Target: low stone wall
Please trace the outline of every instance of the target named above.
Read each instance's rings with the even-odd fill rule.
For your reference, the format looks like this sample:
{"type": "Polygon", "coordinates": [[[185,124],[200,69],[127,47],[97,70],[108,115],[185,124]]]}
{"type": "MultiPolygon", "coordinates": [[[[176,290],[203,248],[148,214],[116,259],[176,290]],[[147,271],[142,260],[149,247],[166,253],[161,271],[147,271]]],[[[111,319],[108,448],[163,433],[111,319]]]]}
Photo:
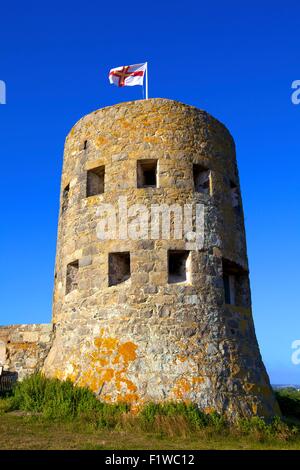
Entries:
{"type": "Polygon", "coordinates": [[[16,372],[18,380],[22,380],[27,376],[41,369],[51,346],[53,326],[52,324],[26,324],[20,325],[0,326],[0,368],[2,365],[3,371],[16,372]]]}

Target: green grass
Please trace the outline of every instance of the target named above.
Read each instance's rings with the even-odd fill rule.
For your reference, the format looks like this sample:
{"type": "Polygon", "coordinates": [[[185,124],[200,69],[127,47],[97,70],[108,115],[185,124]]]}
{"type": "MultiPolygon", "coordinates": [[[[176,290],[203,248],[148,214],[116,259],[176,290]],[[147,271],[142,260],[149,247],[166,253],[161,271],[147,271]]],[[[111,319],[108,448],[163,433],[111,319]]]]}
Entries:
{"type": "Polygon", "coordinates": [[[259,418],[241,419],[233,425],[217,413],[205,414],[196,405],[183,403],[145,404],[138,413],[132,413],[127,404],[106,404],[98,401],[90,390],[74,386],[70,381],[62,382],[58,380],[48,379],[37,373],[18,384],[10,395],[0,399],[0,449],[218,449],[300,449],[300,393],[293,390],[282,390],[276,394],[283,413],[286,419],[276,418],[269,424],[259,418]]]}

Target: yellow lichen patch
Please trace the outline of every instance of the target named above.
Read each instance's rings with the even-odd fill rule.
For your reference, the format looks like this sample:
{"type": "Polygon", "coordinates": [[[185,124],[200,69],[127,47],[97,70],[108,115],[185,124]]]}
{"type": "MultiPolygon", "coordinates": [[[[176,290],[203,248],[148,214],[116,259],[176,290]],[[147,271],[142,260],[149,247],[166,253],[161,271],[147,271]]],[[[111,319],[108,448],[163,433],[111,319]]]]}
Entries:
{"type": "Polygon", "coordinates": [[[193,377],[192,379],[192,383],[195,384],[203,383],[204,382],[204,378],[202,377],[193,377]]]}
{"type": "Polygon", "coordinates": [[[64,380],[64,372],[60,370],[57,369],[54,374],[54,378],[55,378],[59,380],[64,380]]]}
{"type": "Polygon", "coordinates": [[[36,344],[32,343],[21,342],[19,343],[15,342],[17,343],[12,343],[12,349],[17,350],[23,350],[32,349],[36,349],[36,344]]]}
{"type": "Polygon", "coordinates": [[[122,395],[118,395],[117,399],[119,402],[132,403],[137,402],[139,398],[139,396],[137,394],[133,393],[129,393],[122,395]]]}
{"type": "Polygon", "coordinates": [[[104,394],[106,395],[102,395],[102,400],[105,401],[112,401],[112,396],[109,394],[104,394]]]}
{"type": "Polygon", "coordinates": [[[99,201],[99,195],[95,195],[97,196],[91,196],[86,199],[86,202],[88,206],[92,206],[99,201]]]}
{"type": "Polygon", "coordinates": [[[114,374],[114,373],[113,369],[106,369],[103,374],[103,377],[102,378],[104,382],[109,381],[113,378],[114,374]]]}
{"type": "Polygon", "coordinates": [[[233,376],[237,376],[239,374],[241,369],[240,368],[237,364],[233,364],[232,370],[232,374],[233,376]]]}
{"type": "Polygon", "coordinates": [[[257,404],[252,404],[252,411],[255,416],[257,413],[257,404]]]}
{"type": "Polygon", "coordinates": [[[125,363],[127,363],[136,359],[136,352],[137,347],[134,343],[130,342],[126,342],[126,343],[121,344],[118,349],[118,351],[119,355],[123,357],[125,363]]]}
{"type": "Polygon", "coordinates": [[[81,386],[87,386],[100,395],[101,399],[109,401],[114,397],[120,401],[136,401],[138,397],[137,392],[137,386],[127,376],[129,364],[137,358],[136,351],[137,347],[132,341],[121,342],[117,337],[105,336],[105,332],[102,328],[99,336],[94,339],[93,344],[94,349],[88,351],[82,354],[82,363],[80,372],[77,376],[77,384],[81,386]]]}
{"type": "Polygon", "coordinates": [[[121,126],[126,129],[134,129],[134,126],[128,121],[124,119],[120,119],[116,120],[116,122],[117,123],[121,126]]]}
{"type": "Polygon", "coordinates": [[[255,384],[251,383],[246,383],[245,385],[244,383],[244,388],[246,391],[247,392],[251,391],[255,386],[255,384]]]}
{"type": "Polygon", "coordinates": [[[187,359],[187,357],[181,354],[179,354],[178,353],[177,358],[180,362],[185,362],[187,359]]]}
{"type": "Polygon", "coordinates": [[[98,136],[95,140],[96,147],[97,146],[101,146],[109,142],[107,138],[103,136],[98,136]]]}
{"type": "Polygon", "coordinates": [[[214,408],[210,407],[205,407],[203,410],[205,414],[210,414],[214,412],[215,411],[214,408]]]}
{"type": "Polygon", "coordinates": [[[116,374],[116,384],[118,389],[120,390],[121,389],[121,385],[123,382],[126,386],[128,391],[132,392],[136,392],[137,388],[135,384],[130,380],[125,377],[116,374]]]}
{"type": "Polygon", "coordinates": [[[144,140],[145,142],[154,143],[159,143],[160,141],[161,140],[157,137],[153,136],[146,136],[145,138],[144,136],[144,140]]]}
{"type": "Polygon", "coordinates": [[[108,365],[109,361],[108,359],[104,358],[99,358],[98,361],[99,359],[99,364],[103,367],[107,365],[108,365]]]}
{"type": "Polygon", "coordinates": [[[106,349],[107,350],[111,352],[114,350],[118,342],[119,341],[115,338],[107,337],[99,337],[94,340],[94,345],[98,348],[106,349]]]}
{"type": "Polygon", "coordinates": [[[173,393],[177,399],[183,399],[187,398],[187,394],[190,392],[191,388],[191,386],[189,382],[186,378],[181,378],[177,380],[173,389],[173,393]]]}

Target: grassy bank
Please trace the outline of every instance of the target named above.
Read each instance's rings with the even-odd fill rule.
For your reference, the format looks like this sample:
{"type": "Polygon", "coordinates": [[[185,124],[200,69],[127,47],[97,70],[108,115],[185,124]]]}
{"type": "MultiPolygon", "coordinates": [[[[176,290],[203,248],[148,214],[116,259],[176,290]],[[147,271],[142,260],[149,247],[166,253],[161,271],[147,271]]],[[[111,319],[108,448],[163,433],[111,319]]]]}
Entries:
{"type": "Polygon", "coordinates": [[[292,390],[283,390],[276,394],[285,417],[283,421],[277,418],[268,424],[258,418],[240,420],[233,425],[229,423],[221,416],[215,413],[205,414],[194,405],[181,403],[147,404],[137,413],[132,413],[127,404],[110,405],[102,403],[87,389],[76,387],[70,382],[44,379],[40,374],[27,379],[17,386],[10,395],[0,399],[0,449],[300,449],[300,393],[292,390]]]}

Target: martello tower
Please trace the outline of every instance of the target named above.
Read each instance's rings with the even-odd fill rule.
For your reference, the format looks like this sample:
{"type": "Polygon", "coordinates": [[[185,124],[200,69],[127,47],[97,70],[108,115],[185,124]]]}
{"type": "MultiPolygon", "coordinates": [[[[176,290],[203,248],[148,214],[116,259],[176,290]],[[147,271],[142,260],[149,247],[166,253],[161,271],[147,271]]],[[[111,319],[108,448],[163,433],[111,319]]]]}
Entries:
{"type": "MultiPolygon", "coordinates": [[[[66,140],[62,180],[53,308],[54,340],[44,366],[46,375],[70,379],[80,385],[88,386],[102,399],[108,401],[127,401],[138,404],[148,401],[187,400],[195,402],[205,410],[215,410],[231,416],[256,414],[270,416],[278,410],[260,354],[253,325],[242,205],[233,139],[225,127],[205,112],[178,102],[164,99],[151,99],[121,104],[99,110],[84,117],[74,126],[66,140]],[[139,203],[145,208],[140,229],[145,236],[145,226],[153,219],[152,208],[164,205],[191,206],[200,205],[203,209],[204,236],[202,245],[193,245],[190,235],[163,237],[130,237],[120,231],[120,201],[126,200],[129,225],[137,212],[129,208],[139,203]],[[111,236],[105,239],[100,237],[102,207],[114,208],[116,217],[109,218],[111,236]]],[[[170,228],[174,228],[176,217],[172,212],[170,228]]]]}

